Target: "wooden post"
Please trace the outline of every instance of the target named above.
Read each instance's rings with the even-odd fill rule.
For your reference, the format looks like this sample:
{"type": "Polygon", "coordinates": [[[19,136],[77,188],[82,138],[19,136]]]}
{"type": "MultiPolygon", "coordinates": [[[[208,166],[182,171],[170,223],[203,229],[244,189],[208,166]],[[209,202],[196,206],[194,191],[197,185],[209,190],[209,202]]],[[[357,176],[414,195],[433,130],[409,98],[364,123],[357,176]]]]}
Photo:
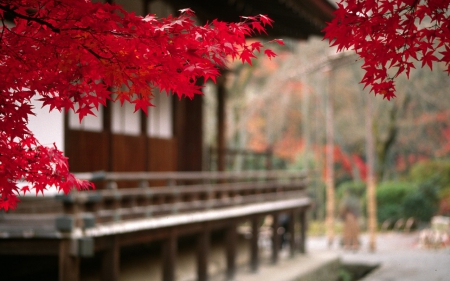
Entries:
{"type": "Polygon", "coordinates": [[[236,251],[237,237],[236,222],[232,221],[228,227],[226,231],[226,236],[225,240],[226,248],[226,261],[227,265],[226,274],[226,281],[230,281],[234,280],[236,273],[236,251]]]}
{"type": "Polygon", "coordinates": [[[226,98],[225,79],[225,75],[224,70],[222,74],[217,81],[217,88],[218,86],[217,93],[217,171],[225,171],[226,167],[226,147],[225,132],[226,128],[225,124],[226,120],[225,106],[226,98]]]}
{"type": "Polygon", "coordinates": [[[300,213],[300,234],[299,249],[300,253],[306,253],[306,237],[307,225],[306,210],[302,210],[300,213]]]}
{"type": "Polygon", "coordinates": [[[114,235],[115,236],[108,237],[109,241],[108,240],[109,247],[103,252],[102,257],[101,280],[104,281],[115,281],[119,280],[120,270],[120,248],[118,236],[114,235]]]}
{"type": "Polygon", "coordinates": [[[273,213],[272,216],[273,216],[272,229],[272,256],[271,260],[273,264],[279,263],[278,262],[279,257],[280,241],[280,237],[278,234],[279,222],[278,217],[278,213],[273,213]]]}
{"type": "Polygon", "coordinates": [[[290,256],[293,257],[295,256],[297,249],[297,245],[295,237],[296,237],[295,226],[295,222],[298,216],[298,212],[296,211],[291,211],[289,214],[289,221],[288,230],[287,230],[290,235],[290,241],[289,239],[290,249],[290,256]]]}
{"type": "Polygon", "coordinates": [[[334,92],[334,75],[332,69],[329,72],[329,90],[326,96],[326,143],[327,141],[326,150],[326,218],[326,225],[328,242],[328,246],[331,247],[333,243],[335,234],[334,231],[335,200],[334,196],[334,184],[335,186],[334,177],[334,139],[333,116],[333,100],[332,95],[334,92]]]}
{"type": "Polygon", "coordinates": [[[367,106],[366,113],[366,139],[367,145],[366,149],[367,161],[367,206],[368,220],[369,242],[369,250],[373,253],[376,249],[376,233],[377,229],[376,200],[376,182],[374,170],[375,166],[374,154],[375,156],[374,140],[372,124],[373,116],[372,117],[373,111],[371,101],[368,96],[366,99],[367,106]]]}
{"type": "Polygon", "coordinates": [[[252,232],[250,249],[251,253],[250,266],[252,272],[257,272],[259,268],[259,250],[258,246],[259,232],[259,216],[256,215],[251,218],[251,230],[252,232]]]}
{"type": "Polygon", "coordinates": [[[176,281],[176,268],[177,246],[177,237],[175,229],[173,229],[168,236],[163,242],[162,249],[162,256],[163,270],[162,275],[163,273],[162,280],[165,281],[176,281]]]}
{"type": "Polygon", "coordinates": [[[59,245],[59,281],[79,281],[79,257],[75,256],[76,253],[73,252],[78,249],[73,249],[74,245],[74,241],[67,239],[62,239],[59,245]]]}
{"type": "Polygon", "coordinates": [[[210,246],[210,232],[209,227],[210,226],[206,225],[203,231],[198,234],[197,241],[197,280],[200,281],[206,281],[209,279],[208,276],[208,262],[210,246]]]}

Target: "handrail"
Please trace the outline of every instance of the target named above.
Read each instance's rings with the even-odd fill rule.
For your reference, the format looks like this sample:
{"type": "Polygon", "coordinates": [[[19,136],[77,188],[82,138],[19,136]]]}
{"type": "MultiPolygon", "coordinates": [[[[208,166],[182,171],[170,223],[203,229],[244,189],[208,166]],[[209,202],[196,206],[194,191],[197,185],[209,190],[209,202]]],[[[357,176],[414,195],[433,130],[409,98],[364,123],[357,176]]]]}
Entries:
{"type": "MultiPolygon", "coordinates": [[[[244,206],[255,206],[272,202],[281,202],[296,199],[306,198],[307,171],[247,171],[243,172],[124,172],[117,173],[109,172],[102,172],[75,174],[82,179],[101,181],[108,183],[131,181],[136,183],[135,187],[129,188],[109,188],[87,191],[73,191],[67,195],[56,195],[56,201],[51,202],[46,198],[44,205],[52,206],[54,211],[50,214],[47,207],[41,209],[45,212],[40,212],[38,208],[29,209],[26,213],[17,213],[9,215],[9,220],[24,221],[28,218],[44,218],[47,222],[51,216],[56,217],[55,226],[56,233],[69,234],[80,229],[84,230],[114,223],[122,223],[142,219],[151,219],[171,215],[179,215],[244,206]],[[157,186],[150,184],[152,180],[161,185],[157,186]]],[[[113,184],[106,184],[110,187],[118,186],[113,184]]],[[[37,200],[29,203],[37,204],[37,200]]]]}
{"type": "Polygon", "coordinates": [[[75,176],[80,179],[93,181],[97,180],[110,181],[120,181],[159,180],[208,180],[241,179],[262,178],[299,177],[306,177],[308,171],[304,170],[300,171],[280,170],[272,170],[268,171],[237,171],[215,172],[203,172],[205,171],[197,172],[108,172],[100,171],[88,173],[76,173],[75,176]]]}
{"type": "Polygon", "coordinates": [[[69,231],[78,226],[84,228],[100,223],[118,222],[131,219],[155,217],[165,215],[213,209],[300,197],[306,197],[305,189],[307,185],[306,171],[246,171],[244,172],[123,172],[115,173],[111,172],[82,174],[75,175],[88,180],[99,179],[107,182],[126,181],[138,181],[140,187],[119,189],[115,188],[83,192],[73,192],[67,196],[58,196],[64,205],[65,217],[76,218],[72,223],[63,222],[59,224],[62,231],[69,231]],[[148,181],[167,181],[167,186],[149,186],[148,181]],[[90,221],[85,217],[90,217],[90,221]]]}

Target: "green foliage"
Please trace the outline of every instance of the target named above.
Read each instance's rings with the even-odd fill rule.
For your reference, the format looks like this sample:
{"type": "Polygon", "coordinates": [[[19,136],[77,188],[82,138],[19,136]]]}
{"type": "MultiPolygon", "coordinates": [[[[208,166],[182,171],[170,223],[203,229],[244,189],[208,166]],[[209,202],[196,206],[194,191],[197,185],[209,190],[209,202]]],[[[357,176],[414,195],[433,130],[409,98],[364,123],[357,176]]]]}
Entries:
{"type": "Polygon", "coordinates": [[[376,195],[377,201],[377,217],[379,222],[382,222],[388,219],[398,220],[404,216],[403,207],[406,198],[417,191],[417,187],[412,184],[408,182],[383,182],[377,189],[376,195]]]}
{"type": "Polygon", "coordinates": [[[421,162],[413,166],[409,174],[409,180],[418,183],[422,183],[430,180],[435,178],[435,183],[439,185],[442,188],[450,187],[450,161],[440,161],[436,160],[432,161],[421,162]]]}
{"type": "MultiPolygon", "coordinates": [[[[440,200],[442,206],[449,206],[450,200],[450,160],[435,160],[433,161],[422,162],[413,166],[410,172],[409,177],[410,180],[416,182],[425,188],[423,191],[425,196],[435,204],[438,205],[440,200]],[[424,187],[428,186],[428,188],[424,187]]],[[[444,207],[439,210],[442,214],[450,211],[444,207]]],[[[437,211],[437,207],[433,206],[433,210],[437,211]]]]}
{"type": "Polygon", "coordinates": [[[366,183],[359,181],[346,181],[337,186],[336,197],[338,204],[339,208],[338,213],[341,214],[342,208],[344,206],[351,205],[358,215],[359,217],[360,215],[364,216],[365,214],[364,210],[366,209],[366,183]]]}
{"type": "Polygon", "coordinates": [[[436,183],[436,179],[431,179],[420,184],[415,184],[408,182],[386,182],[380,185],[377,191],[377,216],[380,223],[388,219],[395,220],[412,217],[425,222],[429,221],[433,215],[437,213],[439,200],[438,193],[439,187],[436,183]]]}
{"type": "Polygon", "coordinates": [[[343,268],[340,268],[338,272],[338,281],[352,281],[353,279],[353,275],[350,271],[343,268]]]}
{"type": "Polygon", "coordinates": [[[422,221],[429,221],[433,215],[437,212],[439,199],[438,194],[438,186],[434,180],[429,180],[419,185],[419,187],[416,192],[406,195],[403,205],[403,211],[404,217],[413,217],[422,221]]]}
{"type": "MultiPolygon", "coordinates": [[[[439,183],[441,179],[437,179],[432,173],[420,171],[416,175],[428,180],[419,183],[396,181],[388,182],[384,182],[379,185],[376,192],[377,206],[377,219],[381,223],[388,219],[396,221],[401,218],[405,218],[413,217],[424,222],[429,221],[432,216],[437,213],[439,202],[439,183]],[[427,174],[432,177],[427,179],[427,174]]],[[[338,186],[336,193],[336,198],[338,202],[342,201],[346,192],[355,197],[359,198],[364,211],[366,208],[366,184],[363,182],[347,181],[338,186]]]]}
{"type": "Polygon", "coordinates": [[[365,197],[366,189],[366,185],[364,182],[358,181],[348,181],[341,183],[337,188],[337,194],[336,194],[338,199],[342,198],[345,192],[346,191],[347,191],[352,195],[362,199],[365,197]]]}

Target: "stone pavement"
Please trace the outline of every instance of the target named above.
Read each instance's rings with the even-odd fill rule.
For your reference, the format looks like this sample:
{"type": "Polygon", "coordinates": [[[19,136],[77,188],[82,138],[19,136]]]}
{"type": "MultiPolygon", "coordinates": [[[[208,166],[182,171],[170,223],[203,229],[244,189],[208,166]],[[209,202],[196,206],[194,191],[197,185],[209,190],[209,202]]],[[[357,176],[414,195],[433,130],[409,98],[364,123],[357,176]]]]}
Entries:
{"type": "MultiPolygon", "coordinates": [[[[270,263],[270,261],[263,261],[257,273],[252,273],[247,266],[242,266],[239,268],[235,278],[233,281],[335,281],[340,267],[339,259],[336,253],[330,252],[299,254],[292,258],[287,255],[287,251],[284,251],[279,261],[276,265],[270,263]]],[[[211,281],[225,281],[223,274],[211,278],[211,281]]]]}
{"type": "MultiPolygon", "coordinates": [[[[339,262],[350,264],[360,263],[380,266],[360,281],[450,281],[450,249],[433,250],[429,249],[420,249],[417,244],[419,234],[415,232],[410,234],[390,232],[377,235],[377,250],[374,254],[368,251],[367,235],[361,236],[362,248],[358,251],[345,251],[339,247],[337,238],[331,249],[328,249],[325,237],[308,237],[307,244],[307,255],[298,255],[294,258],[289,258],[287,250],[282,252],[278,264],[273,266],[270,262],[270,250],[262,250],[262,259],[259,272],[251,274],[248,265],[248,243],[241,239],[237,258],[239,266],[235,281],[323,281],[336,280],[339,262]]],[[[151,255],[152,249],[142,248],[142,254],[134,252],[122,261],[120,280],[126,281],[155,280],[161,280],[161,267],[158,250],[151,255]]],[[[193,251],[188,249],[180,249],[180,254],[178,258],[177,281],[196,281],[195,266],[195,255],[193,251]]],[[[225,281],[224,270],[225,265],[224,250],[222,245],[213,245],[209,267],[211,275],[210,281],[225,281]]],[[[97,275],[88,273],[81,277],[83,281],[99,280],[97,275]]]]}
{"type": "MultiPolygon", "coordinates": [[[[450,281],[450,249],[423,249],[418,246],[419,232],[407,233],[402,233],[390,232],[388,233],[382,233],[377,235],[377,249],[374,253],[368,252],[368,238],[366,234],[361,237],[362,243],[362,248],[356,252],[342,250],[338,245],[336,240],[330,251],[337,253],[340,257],[342,263],[360,263],[380,266],[360,281],[450,281]]],[[[328,251],[325,237],[313,237],[309,238],[308,249],[311,252],[328,251]]]]}

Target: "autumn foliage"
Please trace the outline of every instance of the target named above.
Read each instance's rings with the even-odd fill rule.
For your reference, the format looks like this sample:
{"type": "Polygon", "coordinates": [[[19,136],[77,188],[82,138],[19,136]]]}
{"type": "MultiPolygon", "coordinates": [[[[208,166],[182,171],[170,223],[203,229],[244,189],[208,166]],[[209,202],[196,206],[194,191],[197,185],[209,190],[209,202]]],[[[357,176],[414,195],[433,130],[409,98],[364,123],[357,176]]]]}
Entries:
{"type": "MultiPolygon", "coordinates": [[[[32,98],[40,99],[50,110],[68,111],[73,110],[82,118],[111,99],[134,104],[136,109],[146,111],[151,104],[152,92],[156,89],[191,98],[201,93],[201,87],[196,84],[198,77],[215,80],[221,67],[225,67],[228,59],[239,59],[250,64],[255,52],[259,52],[265,47],[259,42],[246,44],[246,37],[266,32],[265,28],[273,23],[267,16],[243,17],[240,23],[227,23],[215,20],[203,26],[194,25],[194,12],[186,8],[180,12],[180,16],[160,19],[153,15],[143,17],[127,12],[117,5],[94,3],[82,0],[0,0],[0,18],[1,22],[0,51],[0,209],[8,210],[16,207],[19,193],[26,193],[33,189],[38,193],[53,185],[67,194],[72,188],[85,189],[91,187],[90,183],[77,180],[69,171],[67,160],[57,148],[41,146],[27,127],[28,116],[33,114],[32,98]],[[20,181],[28,182],[28,186],[18,187],[20,181]]],[[[266,48],[265,54],[272,58],[275,54],[266,48]]]]}
{"type": "Polygon", "coordinates": [[[449,0],[341,0],[338,4],[338,8],[335,12],[336,18],[324,29],[326,33],[325,38],[329,40],[332,46],[337,46],[339,51],[349,49],[355,51],[363,61],[362,67],[365,72],[362,82],[365,86],[369,86],[375,94],[380,94],[389,99],[395,97],[395,78],[402,74],[409,76],[411,69],[415,67],[415,62],[419,62],[422,68],[426,66],[432,69],[434,62],[443,62],[447,67],[446,71],[450,73],[450,25],[449,0]]]}

